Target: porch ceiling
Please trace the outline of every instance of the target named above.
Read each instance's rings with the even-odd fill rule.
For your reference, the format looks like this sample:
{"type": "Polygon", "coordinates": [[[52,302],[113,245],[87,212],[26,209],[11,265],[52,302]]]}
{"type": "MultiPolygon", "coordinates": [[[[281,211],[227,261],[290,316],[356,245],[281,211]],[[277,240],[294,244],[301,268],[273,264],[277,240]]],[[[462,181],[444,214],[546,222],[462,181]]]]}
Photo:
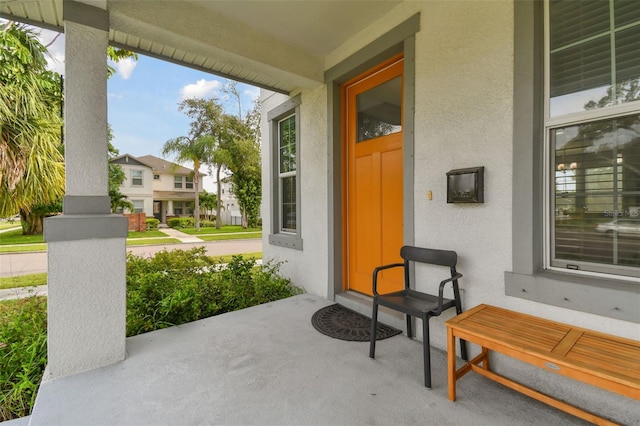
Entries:
{"type": "MultiPolygon", "coordinates": [[[[324,61],[328,54],[400,3],[402,0],[357,1],[352,0],[290,1],[252,0],[243,1],[179,0],[158,1],[150,0],[105,0],[101,2],[82,0],[86,4],[106,4],[110,15],[110,40],[113,45],[262,87],[284,92],[317,85],[323,81],[324,61]]],[[[63,32],[63,0],[0,0],[0,16],[25,22],[63,32]]]]}

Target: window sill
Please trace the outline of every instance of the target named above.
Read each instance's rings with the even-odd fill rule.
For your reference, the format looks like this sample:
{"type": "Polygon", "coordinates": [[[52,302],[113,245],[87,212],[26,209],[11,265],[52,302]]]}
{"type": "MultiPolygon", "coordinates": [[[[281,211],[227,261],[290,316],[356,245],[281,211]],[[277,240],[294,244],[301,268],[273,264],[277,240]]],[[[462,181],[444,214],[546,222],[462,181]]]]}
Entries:
{"type": "Polygon", "coordinates": [[[284,247],[302,251],[303,249],[303,240],[296,235],[289,235],[281,233],[277,234],[273,234],[269,235],[269,244],[284,247]]]}
{"type": "Polygon", "coordinates": [[[580,276],[554,271],[547,271],[531,274],[526,274],[507,271],[505,275],[505,289],[506,295],[570,309],[586,312],[611,318],[640,323],[640,312],[637,308],[640,304],[640,286],[637,282],[595,277],[580,276]]]}

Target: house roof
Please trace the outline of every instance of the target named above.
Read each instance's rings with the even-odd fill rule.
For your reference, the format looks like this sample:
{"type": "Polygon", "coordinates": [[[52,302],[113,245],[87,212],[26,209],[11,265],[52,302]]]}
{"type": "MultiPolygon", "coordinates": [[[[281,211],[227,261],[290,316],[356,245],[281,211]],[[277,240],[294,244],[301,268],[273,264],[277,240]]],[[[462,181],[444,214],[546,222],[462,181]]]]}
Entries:
{"type": "MultiPolygon", "coordinates": [[[[253,0],[237,1],[182,0],[161,2],[141,0],[103,0],[109,14],[109,40],[112,45],[194,68],[272,90],[287,93],[303,88],[315,87],[323,82],[327,56],[371,25],[399,4],[401,0],[362,1],[354,0],[302,2],[253,0]]],[[[76,5],[91,2],[84,0],[66,3],[61,0],[15,0],[0,2],[0,16],[63,32],[63,4],[76,5]]]]}
{"type": "MultiPolygon", "coordinates": [[[[190,175],[193,171],[193,170],[172,162],[150,155],[136,157],[144,163],[149,165],[153,169],[154,173],[160,173],[176,175],[190,175]]],[[[201,173],[199,174],[202,176],[205,174],[201,173]]]]}
{"type": "Polygon", "coordinates": [[[131,165],[142,166],[146,167],[153,168],[152,166],[142,161],[138,158],[127,153],[114,158],[109,160],[110,163],[131,165]]]}

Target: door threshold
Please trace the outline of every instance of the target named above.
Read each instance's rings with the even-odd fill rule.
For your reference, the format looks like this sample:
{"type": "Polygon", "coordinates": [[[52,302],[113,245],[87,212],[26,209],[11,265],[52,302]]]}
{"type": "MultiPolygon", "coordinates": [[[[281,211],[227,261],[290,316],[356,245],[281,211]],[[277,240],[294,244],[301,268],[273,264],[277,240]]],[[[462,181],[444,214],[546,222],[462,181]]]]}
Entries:
{"type": "MultiPolygon", "coordinates": [[[[352,291],[335,293],[335,302],[370,318],[372,313],[372,297],[352,291]]],[[[404,315],[396,311],[388,309],[382,306],[379,306],[378,313],[378,321],[395,328],[402,330],[405,335],[406,333],[406,324],[404,315]]]]}

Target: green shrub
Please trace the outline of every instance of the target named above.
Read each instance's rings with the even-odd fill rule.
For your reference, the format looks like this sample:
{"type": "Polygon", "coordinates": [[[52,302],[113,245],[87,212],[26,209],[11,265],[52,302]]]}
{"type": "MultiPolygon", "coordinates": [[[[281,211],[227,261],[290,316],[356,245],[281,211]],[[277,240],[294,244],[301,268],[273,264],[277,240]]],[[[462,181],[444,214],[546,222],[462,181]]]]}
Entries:
{"type": "MultiPolygon", "coordinates": [[[[257,266],[254,258],[244,260],[242,256],[233,256],[228,265],[219,265],[207,255],[204,246],[188,250],[161,251],[151,259],[127,253],[127,336],[186,323],[219,314],[289,297],[302,292],[279,274],[280,263],[257,266]]],[[[46,297],[32,297],[25,299],[0,302],[0,421],[21,417],[29,414],[35,401],[36,393],[46,365],[46,297]]]]}
{"type": "Polygon", "coordinates": [[[46,324],[47,318],[46,297],[31,297],[30,298],[0,302],[0,422],[29,415],[31,411],[47,360],[47,343],[46,324]]]}
{"type": "Polygon", "coordinates": [[[127,263],[127,332],[128,336],[189,322],[216,314],[219,310],[215,300],[216,277],[213,272],[216,263],[206,255],[205,247],[198,247],[190,250],[174,250],[170,252],[166,250],[158,253],[153,258],[146,258],[129,253],[127,263]]]}
{"type": "Polygon", "coordinates": [[[147,218],[146,221],[146,229],[149,230],[157,230],[160,222],[161,221],[155,218],[147,218]]]}
{"type": "MultiPolygon", "coordinates": [[[[168,226],[172,228],[177,229],[195,228],[195,219],[192,217],[174,217],[167,221],[168,226]]],[[[210,220],[200,219],[200,227],[215,227],[215,220],[210,220]]]]}
{"type": "Polygon", "coordinates": [[[280,264],[269,264],[257,266],[254,258],[244,260],[241,256],[233,256],[231,261],[226,267],[218,265],[207,255],[204,246],[188,250],[161,251],[150,259],[128,253],[127,270],[127,335],[129,336],[185,323],[215,315],[285,298],[301,293],[301,290],[291,285],[290,281],[279,275],[280,264]]]}
{"type": "Polygon", "coordinates": [[[191,228],[195,227],[195,219],[191,217],[174,217],[167,221],[168,226],[175,229],[180,229],[191,228]]]}

